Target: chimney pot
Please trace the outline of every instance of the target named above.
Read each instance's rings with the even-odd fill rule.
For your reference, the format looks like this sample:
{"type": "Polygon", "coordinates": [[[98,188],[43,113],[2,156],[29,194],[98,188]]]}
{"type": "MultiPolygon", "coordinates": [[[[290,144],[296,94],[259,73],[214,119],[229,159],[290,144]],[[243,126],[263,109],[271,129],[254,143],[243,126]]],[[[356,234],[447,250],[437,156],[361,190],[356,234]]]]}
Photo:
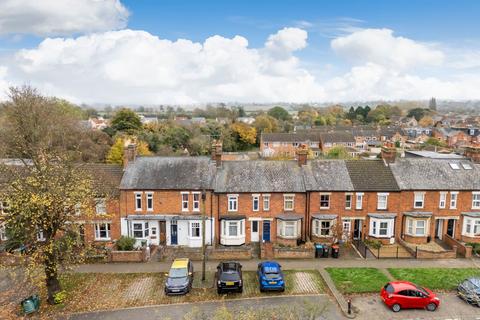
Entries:
{"type": "Polygon", "coordinates": [[[387,165],[391,163],[394,163],[396,158],[396,148],[392,142],[387,142],[381,149],[381,156],[387,165]]]}
{"type": "Polygon", "coordinates": [[[303,144],[301,145],[300,145],[296,152],[297,158],[297,162],[300,167],[307,164],[308,152],[307,146],[303,144]]]}

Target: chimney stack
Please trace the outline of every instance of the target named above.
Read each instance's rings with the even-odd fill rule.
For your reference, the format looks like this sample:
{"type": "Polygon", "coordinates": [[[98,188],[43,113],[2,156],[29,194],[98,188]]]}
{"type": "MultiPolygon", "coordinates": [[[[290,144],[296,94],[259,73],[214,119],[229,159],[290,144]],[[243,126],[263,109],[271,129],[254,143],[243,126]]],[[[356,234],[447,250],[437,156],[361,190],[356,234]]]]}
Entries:
{"type": "Polygon", "coordinates": [[[388,142],[384,144],[381,149],[381,156],[384,161],[387,165],[391,163],[394,163],[396,158],[396,148],[392,142],[388,142]]]}
{"type": "Polygon", "coordinates": [[[308,150],[306,145],[302,144],[303,145],[300,145],[296,152],[297,158],[297,162],[300,167],[307,164],[308,150]]]}
{"type": "Polygon", "coordinates": [[[472,162],[476,163],[480,163],[480,147],[466,147],[464,152],[464,156],[467,158],[469,158],[472,162]]]}
{"type": "Polygon", "coordinates": [[[136,158],[136,154],[137,152],[135,143],[128,142],[124,148],[123,164],[123,168],[125,171],[125,169],[130,162],[134,162],[136,158]]]}
{"type": "Polygon", "coordinates": [[[222,163],[222,143],[218,141],[214,141],[212,145],[211,154],[211,158],[214,162],[215,161],[217,169],[218,168],[220,168],[222,163]]]}

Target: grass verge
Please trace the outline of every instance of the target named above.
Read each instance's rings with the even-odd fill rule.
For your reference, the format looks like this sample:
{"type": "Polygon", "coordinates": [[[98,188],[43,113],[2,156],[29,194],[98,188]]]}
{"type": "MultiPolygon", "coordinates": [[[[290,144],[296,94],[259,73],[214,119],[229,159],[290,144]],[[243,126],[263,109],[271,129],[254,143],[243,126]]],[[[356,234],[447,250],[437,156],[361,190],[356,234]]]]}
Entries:
{"type": "Polygon", "coordinates": [[[326,268],[326,270],[329,274],[338,290],[344,294],[380,292],[380,290],[389,280],[381,271],[375,268],[326,268]]]}
{"type": "Polygon", "coordinates": [[[400,280],[410,281],[418,285],[426,287],[433,290],[454,290],[462,280],[472,276],[480,276],[480,269],[474,268],[389,268],[388,270],[395,279],[400,280]]]}

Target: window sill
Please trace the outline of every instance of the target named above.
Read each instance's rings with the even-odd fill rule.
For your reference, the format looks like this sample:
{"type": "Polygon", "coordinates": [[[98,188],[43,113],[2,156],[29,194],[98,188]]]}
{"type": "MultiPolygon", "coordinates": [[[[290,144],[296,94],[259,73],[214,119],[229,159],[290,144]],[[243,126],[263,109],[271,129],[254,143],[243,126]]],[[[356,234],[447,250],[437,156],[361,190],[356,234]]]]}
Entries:
{"type": "Polygon", "coordinates": [[[297,239],[301,237],[299,235],[289,236],[280,235],[277,237],[284,239],[297,239]]]}
{"type": "Polygon", "coordinates": [[[429,236],[425,234],[423,235],[415,235],[407,233],[404,234],[411,237],[412,237],[420,238],[425,237],[429,236]]]}
{"type": "Polygon", "coordinates": [[[377,235],[369,234],[369,237],[371,237],[379,239],[389,239],[393,237],[393,235],[381,235],[383,236],[377,235]]]}
{"type": "Polygon", "coordinates": [[[99,239],[95,238],[95,241],[102,242],[106,242],[111,241],[111,238],[101,238],[99,239]]]}
{"type": "Polygon", "coordinates": [[[328,210],[331,208],[329,207],[320,207],[320,210],[328,210]]]}

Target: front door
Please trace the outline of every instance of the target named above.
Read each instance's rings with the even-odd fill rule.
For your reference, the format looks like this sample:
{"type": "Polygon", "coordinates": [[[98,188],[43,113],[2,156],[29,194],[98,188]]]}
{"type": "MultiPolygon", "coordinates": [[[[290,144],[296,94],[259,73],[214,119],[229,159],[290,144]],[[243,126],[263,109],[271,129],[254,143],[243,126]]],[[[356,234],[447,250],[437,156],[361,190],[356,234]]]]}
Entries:
{"type": "Polygon", "coordinates": [[[159,244],[158,237],[157,226],[152,226],[150,232],[150,237],[151,241],[154,245],[158,245],[159,244]]]}
{"type": "Polygon", "coordinates": [[[447,231],[446,233],[453,238],[454,236],[455,220],[456,219],[449,219],[447,225],[447,231]]]}
{"type": "Polygon", "coordinates": [[[355,220],[354,221],[354,226],[353,235],[353,239],[356,240],[361,239],[361,226],[362,220],[357,219],[355,220]]]}
{"type": "Polygon", "coordinates": [[[348,241],[350,239],[351,227],[351,221],[348,220],[344,220],[343,223],[343,229],[342,238],[344,241],[348,241]]]}
{"type": "Polygon", "coordinates": [[[259,240],[259,221],[251,221],[251,241],[254,242],[258,242],[259,240]]]}
{"type": "Polygon", "coordinates": [[[171,239],[171,245],[176,245],[178,244],[177,227],[177,223],[172,221],[171,224],[171,235],[170,233],[171,239]]]}
{"type": "Polygon", "coordinates": [[[263,241],[266,242],[270,242],[270,221],[266,220],[267,221],[263,221],[263,241]]]}
{"type": "Polygon", "coordinates": [[[442,240],[443,236],[443,228],[444,220],[442,219],[437,219],[436,222],[436,232],[435,234],[438,239],[442,240]]]}

